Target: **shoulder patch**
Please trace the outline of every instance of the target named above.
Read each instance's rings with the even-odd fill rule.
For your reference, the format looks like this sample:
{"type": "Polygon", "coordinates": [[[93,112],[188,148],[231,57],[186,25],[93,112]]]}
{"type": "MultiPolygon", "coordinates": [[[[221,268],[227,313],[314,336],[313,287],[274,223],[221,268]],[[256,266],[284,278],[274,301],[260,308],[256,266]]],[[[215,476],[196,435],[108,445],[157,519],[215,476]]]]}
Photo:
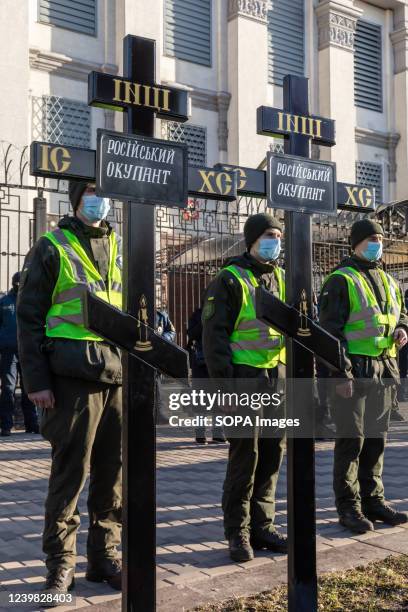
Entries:
{"type": "Polygon", "coordinates": [[[203,309],[202,314],[203,321],[204,320],[209,320],[215,313],[215,304],[214,297],[209,297],[206,302],[203,309]]]}

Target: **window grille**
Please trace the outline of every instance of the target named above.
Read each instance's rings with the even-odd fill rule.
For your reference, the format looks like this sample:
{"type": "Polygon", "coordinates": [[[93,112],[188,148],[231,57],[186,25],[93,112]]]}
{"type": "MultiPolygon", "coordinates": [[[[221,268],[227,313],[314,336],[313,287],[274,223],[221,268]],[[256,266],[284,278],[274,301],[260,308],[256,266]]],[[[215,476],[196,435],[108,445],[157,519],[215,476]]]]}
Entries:
{"type": "Polygon", "coordinates": [[[282,141],[278,142],[275,139],[272,144],[270,146],[270,151],[273,153],[280,154],[284,154],[284,144],[282,141]]]}
{"type": "Polygon", "coordinates": [[[356,183],[359,185],[375,188],[377,203],[382,202],[383,196],[383,168],[382,164],[363,161],[356,161],[356,183]]]}
{"type": "Polygon", "coordinates": [[[33,139],[61,144],[89,148],[91,143],[91,109],[84,103],[66,99],[56,96],[44,96],[33,98],[33,139]]]}
{"type": "Polygon", "coordinates": [[[354,67],[354,82],[355,102],[356,106],[361,107],[379,112],[382,112],[383,108],[382,76],[382,27],[362,20],[358,20],[356,29],[355,44],[354,67]]]}
{"type": "Polygon", "coordinates": [[[196,166],[205,166],[207,157],[207,137],[206,128],[199,126],[188,124],[184,124],[176,122],[163,122],[165,127],[163,136],[169,140],[176,142],[184,143],[188,145],[188,157],[189,165],[196,166]]]}
{"type": "Polygon", "coordinates": [[[164,5],[164,53],[173,57],[206,66],[211,66],[211,0],[165,0],[164,5]]]}
{"type": "Polygon", "coordinates": [[[268,79],[269,83],[282,86],[284,77],[288,74],[300,76],[304,76],[304,38],[305,34],[304,17],[304,0],[271,0],[268,15],[268,79]]]}
{"type": "Polygon", "coordinates": [[[53,25],[63,28],[90,35],[96,36],[96,0],[39,0],[39,21],[46,24],[53,25]]]}

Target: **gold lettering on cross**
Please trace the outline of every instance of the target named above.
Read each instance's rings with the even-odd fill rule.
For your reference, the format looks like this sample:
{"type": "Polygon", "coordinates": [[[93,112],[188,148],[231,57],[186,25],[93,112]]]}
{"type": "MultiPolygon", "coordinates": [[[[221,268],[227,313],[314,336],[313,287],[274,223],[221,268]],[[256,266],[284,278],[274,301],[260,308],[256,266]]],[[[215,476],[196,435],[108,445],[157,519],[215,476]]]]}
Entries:
{"type": "Polygon", "coordinates": [[[315,139],[316,138],[321,138],[321,132],[322,120],[316,120],[318,119],[314,120],[314,125],[316,129],[313,129],[315,139]]]}
{"type": "Polygon", "coordinates": [[[369,207],[372,205],[373,201],[373,192],[369,188],[365,187],[359,190],[359,200],[362,206],[365,207],[369,207]]]}
{"type": "Polygon", "coordinates": [[[288,130],[294,133],[299,133],[299,121],[300,117],[296,115],[288,115],[287,124],[288,122],[288,130]]]}
{"type": "Polygon", "coordinates": [[[358,206],[358,203],[355,197],[355,193],[357,192],[357,187],[353,186],[348,186],[347,184],[346,189],[347,193],[349,197],[346,203],[347,206],[358,206]]]}
{"type": "Polygon", "coordinates": [[[215,172],[211,171],[199,170],[200,175],[203,180],[203,182],[199,190],[199,192],[208,193],[215,193],[215,191],[210,179],[214,177],[215,172]]]}
{"type": "Polygon", "coordinates": [[[59,146],[51,148],[51,145],[41,145],[41,161],[40,170],[51,172],[50,171],[61,173],[67,172],[71,164],[71,157],[69,151],[65,147],[59,146]]]}
{"type": "Polygon", "coordinates": [[[51,151],[50,157],[51,163],[55,171],[62,173],[66,172],[69,168],[71,164],[71,157],[69,151],[64,147],[53,147],[51,151]]]}
{"type": "Polygon", "coordinates": [[[227,195],[231,192],[232,188],[232,179],[230,175],[225,172],[221,172],[223,173],[217,173],[216,179],[216,183],[219,193],[223,195],[227,195]]]}
{"type": "Polygon", "coordinates": [[[122,80],[118,79],[114,79],[114,94],[113,101],[121,102],[122,101],[121,96],[121,86],[123,82],[122,80]]]}

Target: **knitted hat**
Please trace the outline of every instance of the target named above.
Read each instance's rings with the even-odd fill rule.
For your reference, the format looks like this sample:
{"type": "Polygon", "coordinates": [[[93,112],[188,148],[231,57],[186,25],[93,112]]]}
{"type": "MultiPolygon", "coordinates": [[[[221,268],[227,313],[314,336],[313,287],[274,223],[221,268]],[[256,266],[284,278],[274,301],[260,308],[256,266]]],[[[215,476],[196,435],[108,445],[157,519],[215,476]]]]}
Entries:
{"type": "Polygon", "coordinates": [[[274,217],[266,213],[261,213],[250,216],[247,220],[244,227],[244,235],[247,248],[249,250],[256,240],[268,229],[276,229],[282,231],[283,229],[281,223],[274,217]]]}
{"type": "Polygon", "coordinates": [[[86,189],[89,183],[86,181],[71,180],[69,183],[69,197],[72,207],[75,212],[79,205],[83,194],[86,189]]]}
{"type": "Polygon", "coordinates": [[[382,226],[378,223],[369,219],[364,219],[355,222],[352,226],[351,230],[350,239],[350,243],[353,250],[357,245],[368,237],[374,234],[378,234],[385,235],[382,226]]]}

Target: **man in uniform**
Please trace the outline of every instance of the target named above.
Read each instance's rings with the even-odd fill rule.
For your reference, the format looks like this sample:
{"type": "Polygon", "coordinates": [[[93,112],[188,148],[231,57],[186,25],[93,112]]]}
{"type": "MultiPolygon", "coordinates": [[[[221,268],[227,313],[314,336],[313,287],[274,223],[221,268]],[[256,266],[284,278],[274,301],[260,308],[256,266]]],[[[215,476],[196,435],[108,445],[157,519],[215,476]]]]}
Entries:
{"type": "Polygon", "coordinates": [[[77,505],[79,496],[90,471],[88,506],[90,522],[87,543],[87,579],[96,582],[106,581],[118,591],[121,587],[121,568],[117,549],[121,536],[121,390],[122,372],[120,351],[85,328],[82,298],[86,290],[117,307],[122,308],[121,259],[119,238],[105,220],[110,207],[109,200],[95,196],[95,186],[84,182],[70,182],[69,195],[75,216],[64,216],[54,231],[46,233],[33,247],[27,257],[22,275],[17,306],[19,351],[25,386],[30,398],[41,411],[41,434],[50,442],[52,449],[52,463],[45,509],[43,544],[48,572],[44,592],[58,595],[73,588],[76,557],[76,536],[80,523],[80,515],[77,505]]]}
{"type": "Polygon", "coordinates": [[[345,259],[329,276],[322,289],[320,305],[320,325],[341,341],[344,358],[344,370],[341,378],[334,383],[335,388],[333,406],[337,433],[334,454],[334,492],[340,523],[355,533],[364,533],[374,529],[373,521],[380,521],[392,525],[404,524],[408,519],[407,514],[395,510],[386,503],[382,478],[384,453],[392,401],[392,389],[400,381],[396,359],[397,349],[407,343],[408,318],[400,289],[394,279],[382,270],[381,262],[384,231],[382,226],[376,222],[365,219],[354,223],[351,230],[352,256],[345,259]]]}
{"type": "MultiPolygon", "coordinates": [[[[278,332],[255,318],[255,288],[261,284],[281,299],[285,299],[284,274],[277,264],[281,246],[282,227],[278,220],[267,214],[257,214],[248,218],[244,228],[244,233],[247,250],[242,256],[231,259],[210,285],[207,291],[203,309],[203,345],[205,360],[211,378],[221,379],[258,379],[261,386],[268,385],[271,378],[276,378],[279,363],[284,361],[284,339],[278,332]]],[[[287,552],[286,538],[277,532],[274,526],[276,485],[283,452],[283,437],[263,437],[255,430],[251,438],[230,438],[229,456],[222,501],[225,533],[229,543],[230,556],[235,561],[247,561],[253,559],[253,548],[287,552]]]]}
{"type": "Polygon", "coordinates": [[[0,407],[0,420],[1,436],[7,436],[11,435],[15,405],[15,394],[18,375],[20,375],[21,397],[21,406],[23,413],[25,429],[27,433],[39,433],[39,429],[37,409],[27,396],[21,378],[21,370],[17,346],[16,302],[20,280],[20,272],[16,272],[12,278],[12,287],[8,293],[0,299],[0,374],[1,384],[0,407]]]}

